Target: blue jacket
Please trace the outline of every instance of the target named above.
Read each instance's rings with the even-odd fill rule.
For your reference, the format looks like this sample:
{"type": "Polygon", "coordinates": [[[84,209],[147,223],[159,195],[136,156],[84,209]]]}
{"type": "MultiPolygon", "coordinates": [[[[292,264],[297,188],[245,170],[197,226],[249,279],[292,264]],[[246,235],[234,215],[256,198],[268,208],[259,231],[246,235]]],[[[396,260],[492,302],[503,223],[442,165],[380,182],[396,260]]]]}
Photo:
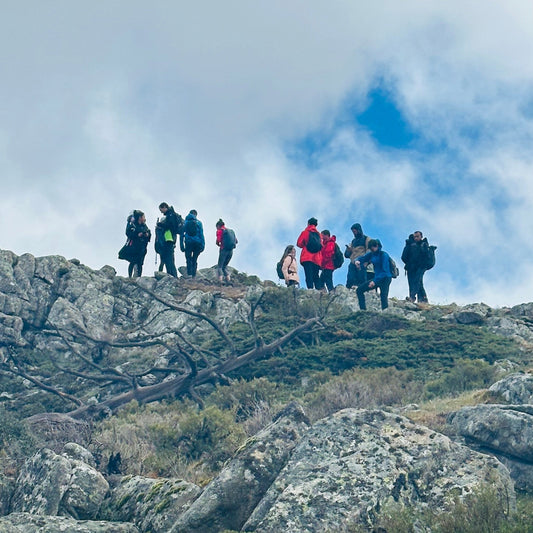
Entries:
{"type": "Polygon", "coordinates": [[[373,281],[376,283],[385,278],[392,278],[390,266],[390,257],[388,253],[382,250],[381,243],[376,252],[370,251],[364,255],[357,258],[356,261],[360,262],[362,268],[365,263],[371,262],[374,267],[374,277],[373,281]]]}
{"type": "Polygon", "coordinates": [[[185,229],[180,236],[180,250],[185,251],[185,246],[192,245],[199,246],[201,252],[205,247],[205,240],[203,230],[203,226],[201,222],[197,218],[194,214],[190,213],[186,216],[185,221],[184,228],[186,227],[187,221],[192,220],[196,222],[197,226],[197,230],[196,235],[192,236],[187,234],[185,229]]]}

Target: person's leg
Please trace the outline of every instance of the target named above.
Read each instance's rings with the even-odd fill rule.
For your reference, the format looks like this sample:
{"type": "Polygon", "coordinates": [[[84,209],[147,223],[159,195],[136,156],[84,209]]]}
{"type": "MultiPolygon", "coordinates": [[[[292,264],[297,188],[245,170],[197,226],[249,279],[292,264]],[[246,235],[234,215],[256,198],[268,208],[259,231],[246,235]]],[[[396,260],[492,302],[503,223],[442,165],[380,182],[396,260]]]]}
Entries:
{"type": "Polygon", "coordinates": [[[175,257],[174,252],[175,246],[173,242],[166,242],[167,250],[167,256],[166,267],[167,273],[174,277],[177,277],[177,271],[175,263],[175,257]]]}
{"type": "Polygon", "coordinates": [[[191,246],[186,244],[185,249],[185,254],[187,273],[188,276],[192,276],[193,269],[192,264],[192,259],[193,251],[191,246]]]}
{"type": "Polygon", "coordinates": [[[224,250],[220,249],[219,251],[219,255],[217,265],[217,272],[218,280],[221,281],[223,280],[224,272],[223,268],[224,262],[224,250]]]}
{"type": "Polygon", "coordinates": [[[381,303],[381,309],[383,310],[388,308],[388,297],[391,280],[392,279],[387,277],[381,280],[380,280],[379,284],[381,303]]]}
{"type": "Polygon", "coordinates": [[[371,290],[372,290],[369,286],[369,281],[357,287],[356,294],[357,294],[359,306],[361,310],[366,310],[366,302],[364,292],[371,290]]]}
{"type": "Polygon", "coordinates": [[[410,301],[414,302],[416,300],[416,296],[418,288],[418,283],[416,273],[416,271],[412,270],[408,270],[407,273],[407,277],[409,289],[409,297],[410,301]]]}
{"type": "Polygon", "coordinates": [[[131,262],[129,262],[128,269],[128,277],[131,278],[133,277],[133,275],[135,263],[131,262]]]}
{"type": "Polygon", "coordinates": [[[351,288],[357,284],[356,279],[357,281],[357,269],[354,264],[350,262],[348,266],[348,271],[347,275],[346,288],[350,289],[351,288]]]}
{"type": "Polygon", "coordinates": [[[323,269],[320,277],[322,286],[326,286],[329,292],[333,291],[334,290],[332,278],[333,272],[333,270],[329,269],[323,269]]]}
{"type": "Polygon", "coordinates": [[[201,253],[200,249],[200,245],[195,245],[192,250],[191,262],[191,266],[192,276],[195,277],[197,272],[197,263],[198,257],[201,253]]]}
{"type": "Polygon", "coordinates": [[[302,263],[302,265],[304,269],[305,279],[307,289],[312,289],[314,285],[314,268],[312,267],[315,267],[314,263],[307,261],[302,263]]]}
{"type": "Polygon", "coordinates": [[[225,279],[229,282],[230,280],[230,276],[229,272],[227,268],[232,257],[233,252],[232,248],[231,250],[224,250],[224,255],[223,264],[222,268],[225,279]]]}
{"type": "Polygon", "coordinates": [[[317,264],[313,263],[311,263],[313,266],[313,285],[315,289],[321,290],[324,286],[321,280],[320,275],[320,268],[317,264]]]}
{"type": "Polygon", "coordinates": [[[365,267],[361,267],[360,269],[356,269],[355,278],[355,283],[357,286],[362,285],[367,282],[367,272],[365,267]]]}
{"type": "Polygon", "coordinates": [[[417,295],[419,304],[420,303],[427,303],[428,301],[427,294],[424,287],[423,282],[423,278],[425,271],[426,270],[422,268],[420,269],[419,270],[419,286],[417,295]]]}

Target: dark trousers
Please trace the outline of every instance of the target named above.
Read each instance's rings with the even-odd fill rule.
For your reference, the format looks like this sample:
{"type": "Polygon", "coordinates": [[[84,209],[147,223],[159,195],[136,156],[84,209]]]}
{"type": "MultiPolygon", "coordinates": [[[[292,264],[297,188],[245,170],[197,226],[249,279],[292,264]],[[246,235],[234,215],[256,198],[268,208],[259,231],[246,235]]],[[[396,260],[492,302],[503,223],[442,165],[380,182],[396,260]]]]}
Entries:
{"type": "MultiPolygon", "coordinates": [[[[378,287],[380,291],[381,305],[382,311],[388,307],[388,296],[390,284],[392,278],[387,277],[375,282],[375,287],[378,287]]],[[[361,310],[366,310],[366,302],[364,293],[374,289],[374,287],[369,287],[370,282],[372,281],[368,281],[362,285],[358,286],[356,293],[358,298],[359,306],[361,310]]]]}
{"type": "Polygon", "coordinates": [[[174,250],[175,246],[172,241],[167,241],[164,245],[163,249],[160,255],[161,261],[159,271],[162,271],[163,267],[164,266],[168,274],[172,276],[177,277],[177,272],[175,264],[174,250]]]}
{"type": "Polygon", "coordinates": [[[187,272],[189,276],[195,277],[197,272],[197,261],[198,257],[201,252],[201,244],[192,242],[194,243],[185,243],[185,253],[187,272]]]}
{"type": "Polygon", "coordinates": [[[308,289],[316,288],[317,289],[321,289],[322,287],[320,280],[320,269],[318,265],[310,261],[308,261],[301,263],[304,269],[306,285],[308,289]]]}
{"type": "Polygon", "coordinates": [[[322,287],[326,286],[329,292],[333,291],[334,289],[332,277],[333,275],[333,270],[329,269],[323,269],[321,273],[320,278],[321,287],[322,287]]]}
{"type": "Polygon", "coordinates": [[[408,270],[407,274],[409,289],[409,295],[410,299],[414,301],[418,296],[418,302],[426,302],[428,301],[426,292],[423,285],[423,276],[425,272],[425,268],[418,268],[414,270],[408,270]]]}
{"type": "Polygon", "coordinates": [[[367,280],[367,273],[366,268],[362,267],[359,269],[352,263],[350,261],[348,268],[348,272],[346,286],[349,289],[355,286],[359,286],[364,284],[367,280]]]}
{"type": "Polygon", "coordinates": [[[224,277],[228,278],[229,274],[227,268],[227,267],[232,257],[233,249],[226,250],[221,248],[219,251],[219,255],[217,267],[217,272],[219,277],[224,277]]]}

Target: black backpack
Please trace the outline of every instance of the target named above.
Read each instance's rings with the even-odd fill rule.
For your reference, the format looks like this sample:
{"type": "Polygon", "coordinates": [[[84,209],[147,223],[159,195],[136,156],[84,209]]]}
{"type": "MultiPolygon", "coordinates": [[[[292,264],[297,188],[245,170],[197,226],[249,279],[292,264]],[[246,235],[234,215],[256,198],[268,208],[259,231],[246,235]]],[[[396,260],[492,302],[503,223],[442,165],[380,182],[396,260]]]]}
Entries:
{"type": "Polygon", "coordinates": [[[309,231],[308,241],[306,246],[307,250],[311,253],[316,253],[322,251],[322,245],[321,238],[319,233],[315,231],[309,231]]]}
{"type": "Polygon", "coordinates": [[[279,279],[284,279],[284,275],[282,269],[283,263],[281,260],[277,263],[276,268],[277,274],[279,279]]]}
{"type": "Polygon", "coordinates": [[[169,222],[170,229],[173,235],[181,234],[183,230],[183,220],[181,216],[175,212],[172,206],[167,212],[166,217],[169,222]]]}
{"type": "Polygon", "coordinates": [[[232,229],[226,228],[225,229],[222,235],[222,245],[224,250],[228,250],[233,249],[236,247],[237,241],[235,233],[232,229]]]}
{"type": "Polygon", "coordinates": [[[426,265],[426,270],[430,270],[431,269],[435,266],[436,260],[435,250],[437,249],[437,246],[431,245],[429,246],[428,247],[426,265]]]}
{"type": "Polygon", "coordinates": [[[187,219],[184,225],[184,229],[185,233],[189,236],[194,237],[197,235],[198,231],[198,226],[196,220],[192,219],[187,219]]]}
{"type": "Polygon", "coordinates": [[[341,268],[344,262],[344,256],[340,248],[336,242],[335,245],[335,250],[333,258],[333,264],[335,269],[341,268]]]}

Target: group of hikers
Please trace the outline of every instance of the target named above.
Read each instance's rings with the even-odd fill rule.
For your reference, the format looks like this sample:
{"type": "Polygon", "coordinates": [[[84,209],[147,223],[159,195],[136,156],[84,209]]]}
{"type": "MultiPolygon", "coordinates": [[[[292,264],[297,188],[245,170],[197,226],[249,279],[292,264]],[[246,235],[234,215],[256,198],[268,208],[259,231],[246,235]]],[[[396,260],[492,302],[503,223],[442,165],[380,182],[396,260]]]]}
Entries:
{"type": "MultiPolygon", "coordinates": [[[[333,271],[342,266],[345,258],[349,260],[346,288],[356,290],[360,309],[366,310],[365,292],[375,290],[379,292],[382,310],[387,308],[389,289],[392,279],[398,276],[398,269],[389,254],[383,250],[379,239],[373,239],[365,235],[360,223],[355,223],[350,227],[354,237],[342,253],[336,241],[336,236],[326,229],[319,232],[317,219],[313,217],[308,220],[307,226],[298,237],[296,246],[301,248],[300,263],[304,269],[306,288],[333,291],[333,271]]],[[[155,231],[155,251],[160,257],[159,272],[165,268],[169,275],[177,277],[175,261],[175,247],[179,240],[179,248],[185,255],[187,276],[195,278],[197,271],[198,256],[205,250],[205,240],[202,222],[197,217],[197,211],[193,208],[184,219],[170,206],[163,201],[158,207],[162,216],[157,220],[155,231]]],[[[435,246],[430,245],[421,231],[414,231],[406,241],[401,258],[405,265],[409,288],[408,302],[428,303],[423,281],[424,273],[435,265],[435,246]]],[[[126,230],[127,241],[119,252],[119,258],[129,261],[128,277],[141,277],[144,260],[151,237],[151,232],[146,223],[145,213],[136,209],[127,219],[126,230]]],[[[231,277],[228,266],[238,241],[233,230],[226,227],[223,220],[219,219],[216,224],[216,244],[219,248],[217,275],[220,282],[230,282],[231,277]]],[[[289,287],[299,287],[298,264],[296,258],[296,247],[291,244],[286,247],[277,267],[278,276],[289,287]]]]}
{"type": "MultiPolygon", "coordinates": [[[[341,267],[345,258],[349,259],[346,287],[350,289],[355,287],[360,309],[366,310],[365,292],[372,290],[379,291],[382,309],[388,308],[388,294],[391,281],[398,276],[398,270],[394,261],[383,249],[379,239],[372,239],[364,234],[361,224],[355,222],[351,227],[354,239],[347,245],[343,254],[336,241],[336,236],[331,234],[329,230],[318,231],[316,218],[312,217],[308,221],[307,226],[298,237],[296,245],[301,248],[300,263],[304,269],[306,288],[311,289],[334,291],[332,278],[334,270],[341,267]]],[[[401,258],[405,265],[409,288],[409,295],[406,299],[412,302],[427,303],[428,299],[423,283],[424,272],[434,267],[436,246],[430,245],[421,231],[415,231],[407,238],[401,258]]],[[[278,266],[278,276],[285,281],[287,286],[299,287],[298,265],[296,259],[296,249],[294,245],[287,245],[278,266]]]]}
{"type": "MultiPolygon", "coordinates": [[[[175,263],[175,248],[178,241],[180,249],[185,255],[187,276],[195,278],[197,271],[198,256],[205,250],[205,240],[202,222],[197,217],[197,211],[193,208],[184,219],[168,203],[162,202],[159,206],[159,210],[162,215],[157,221],[155,231],[155,251],[160,257],[159,271],[165,270],[169,275],[177,277],[177,271],[175,263]]],[[[134,210],[132,214],[128,216],[125,231],[128,240],[118,253],[119,258],[129,262],[128,273],[129,278],[141,276],[148,245],[151,239],[151,232],[146,223],[145,214],[139,210],[134,210]]],[[[219,219],[216,224],[216,244],[219,248],[219,257],[217,267],[218,281],[230,282],[230,274],[227,267],[232,257],[234,249],[238,241],[233,230],[226,228],[223,220],[219,219]]]]}

